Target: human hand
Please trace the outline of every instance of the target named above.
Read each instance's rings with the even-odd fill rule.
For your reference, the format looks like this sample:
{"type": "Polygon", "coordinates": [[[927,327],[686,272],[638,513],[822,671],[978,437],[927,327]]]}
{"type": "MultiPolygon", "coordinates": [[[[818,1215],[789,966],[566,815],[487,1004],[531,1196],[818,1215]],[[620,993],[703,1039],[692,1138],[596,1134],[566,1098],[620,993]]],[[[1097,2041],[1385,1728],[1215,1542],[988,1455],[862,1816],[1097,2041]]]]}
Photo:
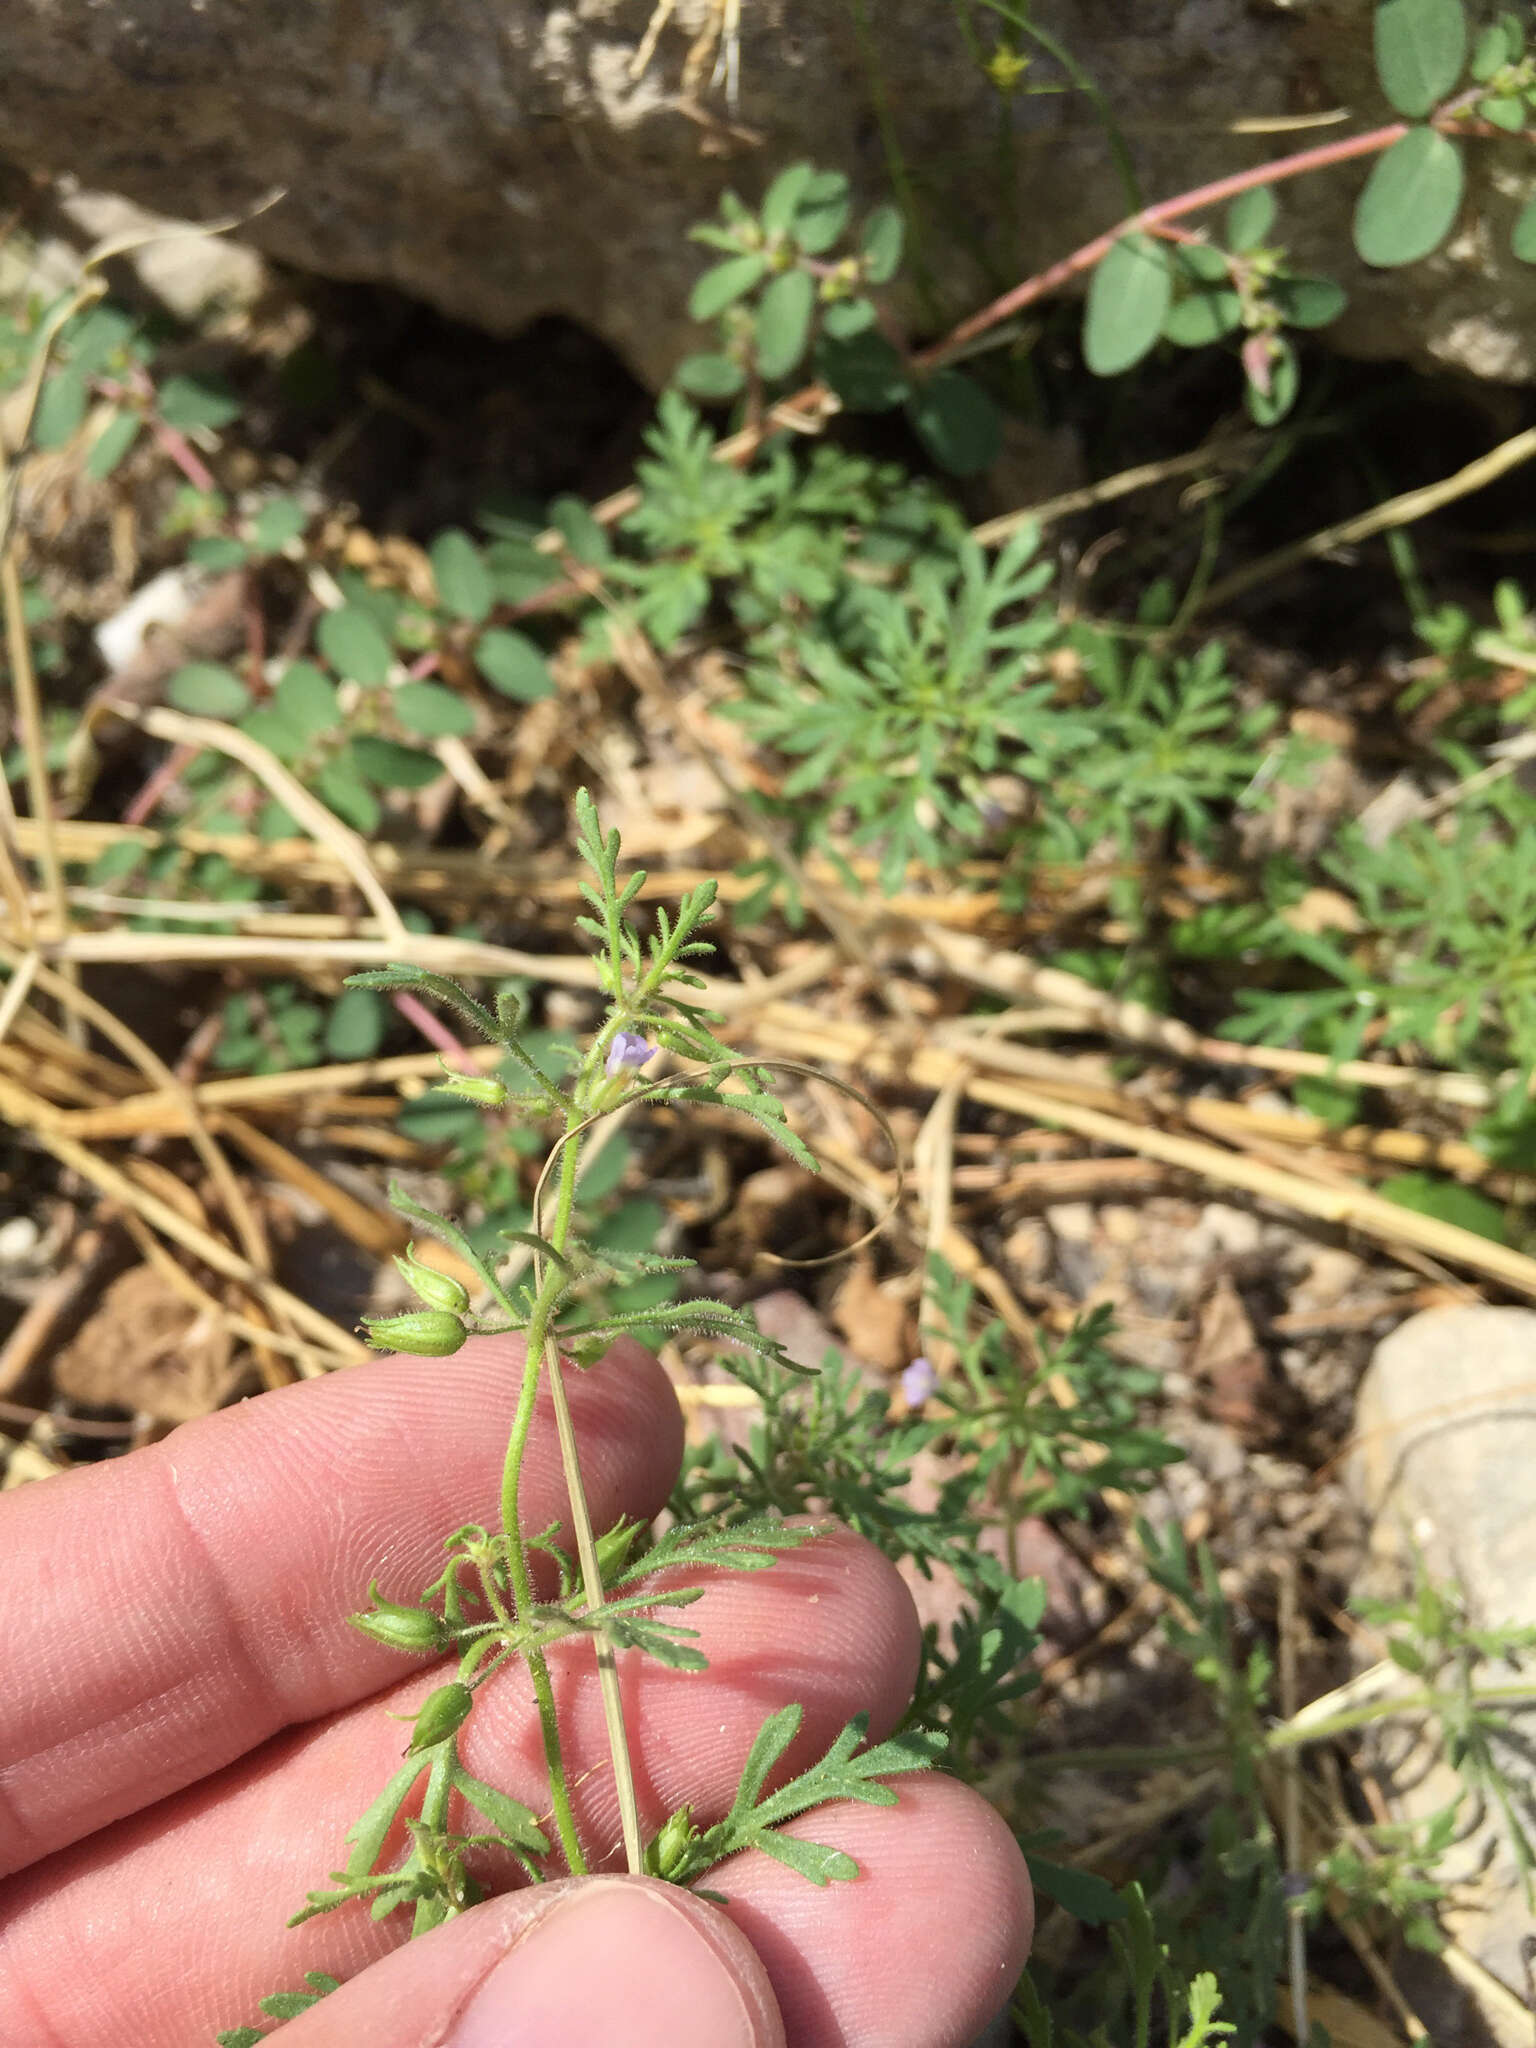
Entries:
{"type": "MultiPolygon", "coordinates": [[[[647,2048],[961,2048],[1004,2000],[1024,1960],[1033,1923],[1027,1877],[1012,1835],[979,1795],[940,1774],[902,1778],[895,1807],[824,1806],[793,1826],[854,1856],[860,1877],[820,1889],[755,1850],[709,1873],[723,1908],[654,1881],[596,1876],[507,1893],[406,1944],[404,1914],[376,1923],[355,1905],[288,1930],[283,1923],[342,1856],[342,1835],[399,1761],[408,1717],[445,1671],[403,1662],[346,1623],[372,1577],[387,1595],[436,1572],[443,1535],[466,1520],[495,1521],[502,1443],[522,1364],[517,1340],[482,1339],[448,1360],[386,1359],[219,1412],[126,1459],[25,1488],[0,1500],[0,1878],[0,2007],[17,2048],[211,2048],[213,2030],[253,2021],[259,1999],[320,1969],[346,1981],[282,2031],[283,2048],[647,2048]]],[[[766,1714],[794,1699],[806,1713],[780,1774],[803,1770],[856,1711],[868,1711],[872,1742],[890,1733],[907,1703],[919,1661],[918,1620],[894,1567],[858,1537],[839,1532],[782,1556],[761,1574],[711,1573],[688,1617],[711,1668],[684,1674],[629,1653],[619,1659],[642,1814],[648,1831],[685,1801],[706,1824],[728,1807],[748,1746],[766,1714]]],[[[653,1357],[627,1339],[569,1385],[595,1527],[659,1510],[679,1469],[683,1429],[672,1388],[653,1357]]],[[[617,1870],[619,1829],[591,1649],[572,1639],[550,1653],[582,1839],[617,1870]]],[[[527,1675],[511,1665],[487,1682],[463,1739],[467,1767],[542,1812],[548,1795],[527,1675]]],[[[528,1526],[542,1528],[566,1505],[552,1415],[541,1405],[523,1482],[528,1526]]]]}

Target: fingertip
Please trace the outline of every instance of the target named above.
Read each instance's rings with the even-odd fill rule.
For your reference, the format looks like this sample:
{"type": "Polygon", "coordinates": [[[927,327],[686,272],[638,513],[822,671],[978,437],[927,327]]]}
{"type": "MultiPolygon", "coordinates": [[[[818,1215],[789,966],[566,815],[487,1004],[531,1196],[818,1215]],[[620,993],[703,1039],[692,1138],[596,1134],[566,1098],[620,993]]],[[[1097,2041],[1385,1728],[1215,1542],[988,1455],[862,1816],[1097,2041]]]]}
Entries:
{"type": "Polygon", "coordinates": [[[593,2043],[623,2041],[627,2048],[784,2048],[785,2035],[766,1972],[748,1940],[726,1916],[686,1893],[649,1879],[603,1878],[558,1882],[483,1905],[388,1956],[289,2025],[293,2048],[349,2048],[363,2040],[375,2048],[416,2048],[423,2039],[451,2048],[589,2048],[593,2043]]]}

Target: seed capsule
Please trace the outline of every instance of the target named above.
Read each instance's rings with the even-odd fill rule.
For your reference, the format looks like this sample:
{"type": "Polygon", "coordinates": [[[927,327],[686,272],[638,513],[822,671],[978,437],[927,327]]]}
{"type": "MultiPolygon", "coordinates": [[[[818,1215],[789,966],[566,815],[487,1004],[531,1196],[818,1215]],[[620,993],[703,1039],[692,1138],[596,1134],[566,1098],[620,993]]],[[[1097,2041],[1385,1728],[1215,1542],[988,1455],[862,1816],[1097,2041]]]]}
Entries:
{"type": "Polygon", "coordinates": [[[453,1736],[467,1717],[473,1705],[473,1695],[468,1687],[455,1681],[441,1687],[430,1694],[417,1713],[408,1750],[408,1754],[417,1754],[453,1736]]]}
{"type": "Polygon", "coordinates": [[[371,1584],[369,1589],[374,1605],[370,1611],[349,1616],[350,1623],[372,1639],[401,1652],[416,1653],[439,1650],[444,1646],[445,1636],[438,1617],[425,1608],[394,1603],[382,1598],[371,1584]]]}
{"type": "Polygon", "coordinates": [[[445,1310],[457,1316],[469,1308],[470,1297],[467,1290],[460,1281],[417,1259],[413,1244],[406,1255],[394,1257],[397,1268],[419,1298],[431,1308],[445,1310]]]}
{"type": "Polygon", "coordinates": [[[439,1357],[451,1355],[464,1345],[467,1334],[459,1317],[445,1309],[432,1308],[386,1317],[364,1318],[368,1342],[378,1350],[394,1350],[420,1356],[439,1357]]]}
{"type": "Polygon", "coordinates": [[[510,1090],[499,1078],[448,1072],[445,1079],[434,1084],[435,1092],[450,1095],[471,1103],[493,1109],[502,1107],[508,1101],[510,1090]]]}

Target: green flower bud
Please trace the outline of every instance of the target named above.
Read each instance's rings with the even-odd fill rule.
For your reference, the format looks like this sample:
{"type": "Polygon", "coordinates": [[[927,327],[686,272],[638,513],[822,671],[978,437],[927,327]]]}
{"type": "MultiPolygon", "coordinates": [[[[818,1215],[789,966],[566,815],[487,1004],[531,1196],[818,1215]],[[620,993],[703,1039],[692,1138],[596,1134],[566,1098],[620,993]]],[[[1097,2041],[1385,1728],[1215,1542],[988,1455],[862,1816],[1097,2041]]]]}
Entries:
{"type": "Polygon", "coordinates": [[[470,1298],[466,1288],[456,1279],[416,1259],[413,1243],[404,1257],[397,1255],[394,1260],[397,1268],[419,1298],[431,1308],[445,1310],[457,1315],[468,1309],[470,1298]]]}
{"type": "Polygon", "coordinates": [[[465,1101],[489,1108],[502,1108],[509,1098],[510,1091],[504,1082],[494,1077],[469,1075],[447,1071],[445,1079],[434,1084],[434,1093],[448,1094],[465,1101]]]}
{"type": "Polygon", "coordinates": [[[350,1623],[372,1639],[394,1649],[409,1653],[436,1651],[444,1647],[446,1639],[438,1617],[423,1607],[393,1603],[383,1598],[371,1582],[369,1592],[374,1605],[369,1612],[348,1616],[350,1623]]]}
{"type": "Polygon", "coordinates": [[[453,1736],[466,1719],[473,1705],[473,1695],[468,1687],[456,1681],[440,1687],[430,1694],[417,1713],[407,1754],[417,1754],[453,1736]]]}
{"type": "Polygon", "coordinates": [[[690,1821],[691,1806],[684,1806],[670,1816],[649,1845],[646,1856],[647,1871],[656,1877],[669,1878],[682,1868],[693,1844],[699,1838],[690,1821]]]}
{"type": "Polygon", "coordinates": [[[432,1308],[386,1317],[364,1318],[368,1343],[378,1350],[395,1350],[419,1356],[440,1357],[453,1354],[465,1343],[468,1334],[459,1318],[445,1309],[432,1308]]]}

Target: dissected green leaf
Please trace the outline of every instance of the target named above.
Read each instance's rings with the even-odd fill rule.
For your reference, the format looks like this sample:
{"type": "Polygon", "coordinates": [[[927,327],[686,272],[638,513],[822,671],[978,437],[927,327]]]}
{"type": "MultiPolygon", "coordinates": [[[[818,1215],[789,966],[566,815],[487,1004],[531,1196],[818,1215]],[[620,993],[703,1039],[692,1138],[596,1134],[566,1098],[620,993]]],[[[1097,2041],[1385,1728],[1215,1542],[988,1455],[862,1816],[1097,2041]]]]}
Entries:
{"type": "Polygon", "coordinates": [[[1118,239],[1094,272],[1087,297],[1082,342],[1085,363],[1096,376],[1120,375],[1145,357],[1156,344],[1166,319],[1172,295],[1171,265],[1166,246],[1148,235],[1133,232],[1118,239]]]}
{"type": "Polygon", "coordinates": [[[1377,72],[1386,96],[1399,112],[1414,119],[1422,116],[1453,89],[1459,78],[1466,53],[1467,23],[1463,0],[1383,0],[1374,15],[1374,37],[1377,72]]]}
{"type": "Polygon", "coordinates": [[[1433,251],[1452,228],[1461,203],[1464,181],[1463,155],[1458,143],[1430,128],[1411,128],[1376,162],[1357,203],[1354,218],[1354,245],[1363,260],[1377,267],[1398,267],[1418,260],[1433,251]]]}

